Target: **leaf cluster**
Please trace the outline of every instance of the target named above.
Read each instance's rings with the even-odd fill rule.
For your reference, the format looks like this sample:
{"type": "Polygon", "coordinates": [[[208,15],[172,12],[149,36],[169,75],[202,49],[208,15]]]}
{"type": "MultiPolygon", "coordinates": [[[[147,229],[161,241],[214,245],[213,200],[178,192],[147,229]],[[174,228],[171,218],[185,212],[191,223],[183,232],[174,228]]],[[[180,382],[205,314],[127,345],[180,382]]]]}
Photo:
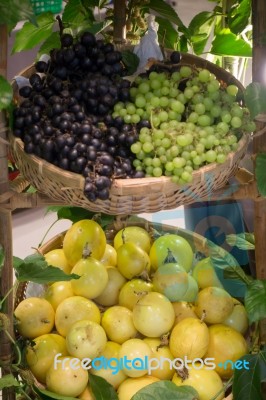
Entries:
{"type": "MultiPolygon", "coordinates": [[[[254,342],[255,342],[250,354],[245,355],[242,359],[248,362],[248,369],[235,370],[232,387],[234,400],[263,400],[262,383],[266,381],[266,349],[261,347],[260,341],[258,337],[258,329],[259,323],[266,320],[266,280],[256,279],[246,274],[232,255],[209,241],[208,244],[211,260],[214,268],[223,271],[225,279],[233,279],[245,286],[244,304],[248,315],[250,325],[254,327],[255,335],[254,342]]],[[[243,250],[251,250],[255,248],[254,234],[244,233],[243,234],[231,235],[227,235],[227,242],[231,245],[243,250]]]]}

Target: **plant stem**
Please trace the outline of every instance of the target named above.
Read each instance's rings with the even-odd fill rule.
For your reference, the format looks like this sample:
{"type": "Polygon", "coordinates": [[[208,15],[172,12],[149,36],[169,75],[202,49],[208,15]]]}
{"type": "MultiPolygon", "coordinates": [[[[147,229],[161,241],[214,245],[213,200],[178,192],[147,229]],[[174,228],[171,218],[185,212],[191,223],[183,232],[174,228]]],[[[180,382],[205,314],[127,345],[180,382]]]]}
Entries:
{"type": "Polygon", "coordinates": [[[14,289],[14,284],[8,291],[5,295],[0,302],[0,311],[1,309],[3,304],[7,298],[12,292],[14,289]]]}
{"type": "Polygon", "coordinates": [[[6,335],[11,342],[14,346],[16,350],[17,354],[17,362],[14,364],[13,364],[15,367],[20,365],[21,363],[22,358],[21,356],[21,352],[16,342],[12,337],[9,332],[5,329],[4,331],[6,335]]]}
{"type": "Polygon", "coordinates": [[[51,229],[59,220],[59,218],[53,222],[48,229],[44,235],[41,241],[38,246],[39,247],[41,247],[47,235],[51,229]]]}

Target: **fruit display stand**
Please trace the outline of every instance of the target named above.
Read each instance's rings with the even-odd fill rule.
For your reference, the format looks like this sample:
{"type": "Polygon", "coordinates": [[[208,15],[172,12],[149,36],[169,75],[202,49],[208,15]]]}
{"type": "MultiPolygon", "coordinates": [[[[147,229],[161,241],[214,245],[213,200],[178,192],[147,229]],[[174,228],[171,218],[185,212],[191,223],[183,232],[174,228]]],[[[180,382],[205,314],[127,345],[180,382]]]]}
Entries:
{"type": "MultiPolygon", "coordinates": [[[[8,161],[7,123],[2,112],[0,119],[0,244],[3,248],[5,256],[1,270],[0,297],[4,297],[10,290],[13,284],[12,251],[12,211],[19,208],[30,208],[56,204],[67,204],[59,200],[52,200],[43,193],[22,193],[27,183],[20,177],[11,183],[8,178],[8,161]]],[[[219,200],[223,195],[223,199],[250,199],[254,201],[254,216],[255,238],[259,238],[256,242],[256,277],[262,279],[266,279],[266,247],[264,241],[259,239],[266,237],[266,202],[258,193],[256,182],[254,179],[250,182],[239,184],[233,194],[227,196],[229,184],[210,194],[201,197],[201,200],[219,200]]],[[[253,81],[265,83],[264,68],[266,61],[265,45],[261,39],[266,30],[266,5],[264,0],[252,0],[253,20],[253,81]]],[[[115,18],[114,41],[122,45],[124,41],[125,13],[125,2],[121,0],[114,0],[115,18]]],[[[0,358],[2,366],[2,375],[9,374],[9,367],[12,356],[12,345],[7,334],[1,328],[0,335],[0,358]]],[[[6,76],[7,60],[7,30],[5,26],[0,26],[1,49],[0,56],[0,75],[6,76]]],[[[9,316],[11,323],[4,328],[13,336],[13,328],[12,319],[14,307],[12,296],[8,296],[0,312],[9,316]]],[[[253,149],[254,155],[261,151],[266,151],[266,142],[265,135],[254,136],[253,143],[253,149]]],[[[16,397],[13,390],[6,387],[3,391],[3,400],[12,400],[16,397]]],[[[257,121],[257,130],[262,130],[266,124],[265,116],[261,116],[257,121]]],[[[261,336],[265,341],[266,327],[261,324],[261,336]]],[[[1,318],[1,327],[5,322],[1,318]]]]}

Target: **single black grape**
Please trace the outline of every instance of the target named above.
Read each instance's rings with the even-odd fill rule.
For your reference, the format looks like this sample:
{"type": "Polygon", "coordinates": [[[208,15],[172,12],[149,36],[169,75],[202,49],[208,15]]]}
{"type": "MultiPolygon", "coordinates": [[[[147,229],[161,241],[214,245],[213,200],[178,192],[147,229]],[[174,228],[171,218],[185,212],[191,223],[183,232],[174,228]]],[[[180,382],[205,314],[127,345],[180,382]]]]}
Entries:
{"type": "Polygon", "coordinates": [[[46,101],[45,97],[40,94],[36,95],[35,95],[33,99],[34,104],[41,107],[42,108],[44,108],[46,105],[46,101]]]}
{"type": "Polygon", "coordinates": [[[143,178],[145,177],[145,173],[142,171],[135,171],[131,177],[134,178],[143,178]]]}
{"type": "Polygon", "coordinates": [[[19,89],[19,95],[25,98],[28,98],[30,95],[32,91],[32,88],[29,86],[25,86],[19,89]]]}
{"type": "Polygon", "coordinates": [[[104,115],[108,113],[109,109],[109,107],[107,105],[103,104],[99,104],[98,106],[98,110],[97,108],[99,114],[102,115],[104,115]]]}
{"type": "Polygon", "coordinates": [[[61,37],[60,40],[61,38],[61,43],[62,47],[68,47],[72,46],[73,42],[73,36],[71,34],[65,33],[64,34],[63,33],[61,37]]]}
{"type": "Polygon", "coordinates": [[[29,81],[31,85],[33,88],[37,85],[41,85],[42,81],[40,75],[39,75],[36,73],[35,73],[31,75],[29,79],[29,81]]]}
{"type": "Polygon", "coordinates": [[[93,184],[90,180],[88,181],[85,180],[84,191],[85,195],[87,193],[94,192],[95,190],[95,186],[93,184]]]}
{"type": "Polygon", "coordinates": [[[34,145],[31,141],[29,142],[25,142],[25,139],[24,141],[24,149],[25,153],[32,154],[34,153],[34,145]]]}
{"type": "Polygon", "coordinates": [[[87,149],[87,157],[88,161],[95,161],[97,158],[97,151],[93,148],[91,149],[87,149]]]}
{"type": "Polygon", "coordinates": [[[75,56],[75,52],[72,48],[68,48],[63,50],[63,58],[65,63],[68,64],[69,64],[74,60],[75,56]]]}
{"type": "Polygon", "coordinates": [[[15,118],[14,123],[14,127],[17,128],[23,128],[24,124],[24,118],[22,117],[17,117],[19,118],[15,118]]]}
{"type": "Polygon", "coordinates": [[[47,63],[44,61],[37,61],[35,64],[35,70],[38,72],[42,73],[46,73],[48,69],[48,63],[47,63]]]}
{"type": "Polygon", "coordinates": [[[99,165],[98,169],[98,173],[101,175],[109,177],[111,177],[113,173],[113,169],[112,166],[108,165],[99,165]]]}
{"type": "Polygon", "coordinates": [[[181,58],[180,52],[176,51],[173,51],[170,56],[170,61],[174,64],[178,64],[180,62],[181,58]]]}
{"type": "Polygon", "coordinates": [[[59,162],[58,166],[63,169],[66,170],[70,169],[69,168],[69,161],[68,159],[64,157],[65,158],[60,159],[59,162]]]}
{"type": "Polygon", "coordinates": [[[101,154],[98,158],[98,161],[102,164],[106,165],[113,166],[114,162],[114,158],[109,154],[107,153],[103,153],[105,154],[101,154]]]}
{"type": "Polygon", "coordinates": [[[81,38],[80,40],[83,45],[87,47],[96,45],[96,39],[94,35],[92,33],[88,32],[84,32],[81,36],[81,38]]]}
{"type": "Polygon", "coordinates": [[[108,53],[114,51],[114,45],[111,43],[107,43],[103,46],[102,50],[104,53],[108,53]]]}
{"type": "Polygon", "coordinates": [[[75,53],[78,58],[84,58],[86,55],[86,47],[80,43],[76,43],[75,45],[74,43],[73,49],[75,53]]]}
{"type": "Polygon", "coordinates": [[[63,80],[65,80],[66,79],[68,75],[68,71],[66,67],[64,66],[59,66],[54,69],[53,74],[54,76],[63,80]]]}
{"type": "Polygon", "coordinates": [[[110,195],[109,189],[107,188],[105,188],[101,190],[97,190],[96,194],[99,199],[102,200],[108,200],[110,195]]]}

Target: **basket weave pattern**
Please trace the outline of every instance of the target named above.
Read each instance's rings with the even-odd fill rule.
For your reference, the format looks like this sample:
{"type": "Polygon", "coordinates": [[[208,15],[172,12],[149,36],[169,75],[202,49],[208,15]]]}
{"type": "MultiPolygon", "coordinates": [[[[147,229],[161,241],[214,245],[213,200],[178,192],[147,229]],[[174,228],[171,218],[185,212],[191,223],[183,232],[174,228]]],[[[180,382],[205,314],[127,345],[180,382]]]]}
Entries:
{"type": "MultiPolygon", "coordinates": [[[[249,141],[248,135],[244,135],[240,141],[238,148],[235,152],[228,154],[226,161],[222,164],[209,164],[193,172],[193,180],[190,184],[183,186],[173,183],[170,177],[130,179],[117,179],[113,180],[109,199],[104,201],[98,199],[94,202],[90,202],[83,193],[85,178],[81,175],[63,170],[33,155],[25,154],[22,140],[15,137],[10,133],[11,153],[21,173],[31,185],[54,200],[59,200],[64,203],[85,208],[97,212],[102,212],[113,215],[136,214],[146,212],[150,213],[165,210],[173,209],[181,205],[186,205],[204,200],[216,190],[224,186],[237,170],[239,163],[246,153],[249,141]]],[[[189,54],[184,54],[181,63],[188,64],[198,67],[207,68],[212,72],[223,82],[237,85],[242,91],[242,85],[230,73],[203,59],[189,54]]],[[[29,77],[34,71],[32,65],[20,74],[29,77]]],[[[13,82],[14,94],[19,102],[18,89],[15,82],[13,82]]]]}
{"type": "Polygon", "coordinates": [[[83,193],[84,179],[81,175],[65,171],[35,156],[24,153],[22,140],[11,136],[12,154],[17,165],[22,175],[38,190],[47,195],[52,199],[64,201],[64,203],[82,207],[93,211],[106,213],[112,215],[136,214],[144,212],[156,212],[165,209],[172,209],[181,205],[185,205],[200,201],[211,195],[214,191],[224,186],[228,179],[233,176],[238,166],[238,163],[245,154],[247,149],[248,143],[247,137],[243,137],[239,143],[239,147],[237,151],[229,154],[225,163],[221,164],[211,164],[200,169],[193,173],[193,183],[185,186],[179,186],[171,181],[169,177],[130,179],[120,179],[114,180],[110,193],[110,198],[104,201],[99,199],[95,202],[90,202],[83,193]]]}

